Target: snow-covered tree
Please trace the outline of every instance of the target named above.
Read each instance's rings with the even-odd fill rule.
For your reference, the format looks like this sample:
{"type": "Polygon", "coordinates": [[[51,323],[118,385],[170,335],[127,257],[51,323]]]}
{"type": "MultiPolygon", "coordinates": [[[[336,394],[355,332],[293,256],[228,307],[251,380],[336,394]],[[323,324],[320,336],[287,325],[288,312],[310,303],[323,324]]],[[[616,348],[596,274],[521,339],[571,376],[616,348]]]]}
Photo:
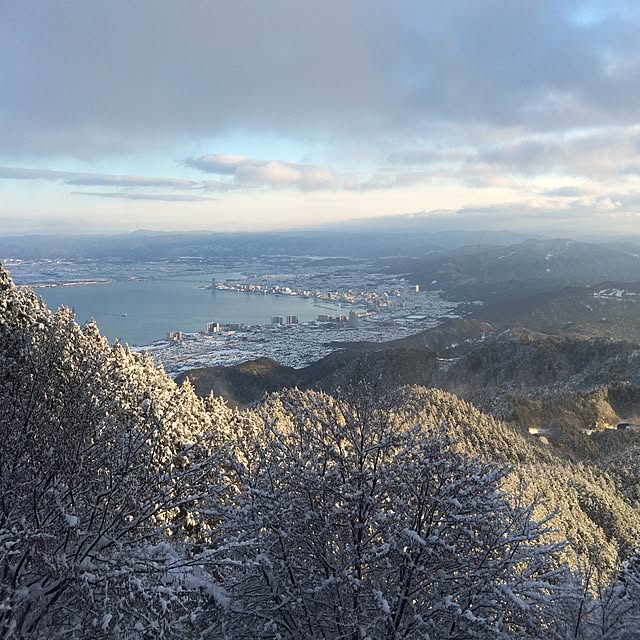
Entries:
{"type": "Polygon", "coordinates": [[[216,508],[222,493],[219,477],[222,453],[216,414],[207,411],[188,385],[179,389],[161,370],[118,345],[112,348],[92,323],[80,329],[69,310],[62,309],[53,314],[29,291],[19,291],[0,268],[0,568],[0,634],[3,638],[110,637],[180,637],[198,625],[198,614],[212,599],[220,604],[225,600],[212,571],[217,563],[214,546],[201,547],[217,523],[216,508]]]}
{"type": "Polygon", "coordinates": [[[637,550],[622,561],[613,580],[603,575],[596,549],[593,555],[580,572],[575,572],[567,586],[567,596],[561,603],[556,612],[557,627],[555,637],[559,640],[574,638],[581,640],[635,640],[640,637],[640,555],[637,550]]]}
{"type": "Polygon", "coordinates": [[[261,409],[265,424],[261,432],[249,428],[241,457],[243,489],[227,517],[225,536],[236,545],[236,558],[241,564],[227,582],[231,602],[221,635],[243,638],[543,638],[550,628],[551,606],[563,573],[552,562],[560,545],[543,545],[540,541],[550,524],[532,519],[533,504],[512,504],[498,489],[504,470],[460,454],[444,431],[400,422],[386,403],[369,398],[368,403],[341,401],[320,393],[294,391],[272,397],[261,409]]]}

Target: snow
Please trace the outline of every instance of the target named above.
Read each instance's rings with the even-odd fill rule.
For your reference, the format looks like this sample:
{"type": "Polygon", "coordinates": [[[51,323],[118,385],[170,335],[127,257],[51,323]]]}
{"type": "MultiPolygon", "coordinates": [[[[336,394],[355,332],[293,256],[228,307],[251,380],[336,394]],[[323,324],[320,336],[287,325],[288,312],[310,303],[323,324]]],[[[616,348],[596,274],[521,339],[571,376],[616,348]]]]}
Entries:
{"type": "Polygon", "coordinates": [[[105,613],[103,617],[101,623],[101,630],[106,631],[113,617],[111,613],[105,613]]]}
{"type": "Polygon", "coordinates": [[[608,288],[593,293],[594,298],[613,300],[626,300],[635,302],[640,300],[640,293],[618,288],[608,288]]]}
{"type": "Polygon", "coordinates": [[[412,541],[422,546],[426,546],[426,541],[414,530],[409,529],[405,527],[402,531],[403,536],[404,535],[412,541]]]}
{"type": "Polygon", "coordinates": [[[69,527],[73,528],[77,527],[79,523],[79,519],[77,516],[70,514],[65,514],[64,518],[66,522],[69,527]]]}
{"type": "Polygon", "coordinates": [[[373,590],[373,594],[375,602],[382,612],[386,615],[391,615],[391,610],[388,602],[383,596],[382,592],[378,590],[373,590]]]}

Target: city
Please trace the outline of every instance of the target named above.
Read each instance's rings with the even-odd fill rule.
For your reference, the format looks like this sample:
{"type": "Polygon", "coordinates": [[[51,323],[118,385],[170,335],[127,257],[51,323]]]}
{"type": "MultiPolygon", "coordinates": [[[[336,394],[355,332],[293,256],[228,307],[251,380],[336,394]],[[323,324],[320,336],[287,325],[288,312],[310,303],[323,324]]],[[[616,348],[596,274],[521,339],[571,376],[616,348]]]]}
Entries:
{"type": "Polygon", "coordinates": [[[301,367],[326,355],[342,343],[365,342],[381,342],[401,338],[435,326],[447,317],[455,317],[458,303],[446,300],[440,292],[433,290],[425,291],[402,275],[385,271],[378,262],[363,259],[334,260],[281,256],[265,256],[257,258],[211,258],[189,257],[150,262],[133,262],[129,260],[7,260],[7,264],[18,284],[34,286],[40,296],[53,288],[64,287],[70,297],[77,287],[95,287],[99,297],[102,284],[138,281],[161,282],[188,281],[195,297],[214,296],[220,291],[245,296],[271,296],[276,300],[306,299],[316,311],[314,319],[303,320],[296,314],[274,314],[250,325],[239,317],[227,323],[211,316],[196,330],[186,331],[184,323],[189,320],[189,308],[176,315],[183,320],[168,328],[164,337],[131,347],[134,351],[146,351],[173,376],[190,368],[237,363],[263,356],[270,357],[287,366],[301,367]],[[221,279],[211,273],[231,275],[221,279]]]}

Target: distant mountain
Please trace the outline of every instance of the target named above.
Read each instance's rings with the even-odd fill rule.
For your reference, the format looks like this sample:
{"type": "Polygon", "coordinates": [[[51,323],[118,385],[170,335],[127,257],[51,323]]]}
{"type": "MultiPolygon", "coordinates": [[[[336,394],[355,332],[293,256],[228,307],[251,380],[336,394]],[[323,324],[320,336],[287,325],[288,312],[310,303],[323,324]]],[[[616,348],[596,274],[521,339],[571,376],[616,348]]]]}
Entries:
{"type": "Polygon", "coordinates": [[[464,302],[461,312],[499,327],[527,326],[545,332],[577,333],[588,336],[605,335],[618,338],[628,337],[640,341],[640,325],[636,321],[640,300],[640,244],[626,243],[597,244],[557,239],[553,240],[531,240],[508,246],[464,246],[446,252],[433,251],[421,257],[402,257],[381,259],[380,264],[393,273],[403,274],[409,281],[419,283],[423,289],[442,290],[446,297],[464,302]]]}
{"type": "Polygon", "coordinates": [[[487,244],[498,245],[511,245],[532,238],[545,238],[545,234],[526,232],[504,229],[476,229],[460,228],[451,223],[451,219],[441,220],[435,215],[424,212],[417,213],[370,217],[333,223],[318,228],[317,230],[348,233],[358,233],[417,234],[430,237],[434,243],[444,248],[449,249],[467,245],[487,244]]]}
{"type": "Polygon", "coordinates": [[[627,243],[599,244],[560,239],[550,240],[530,240],[506,246],[491,246],[469,245],[453,249],[445,254],[431,253],[419,259],[387,261],[395,271],[409,271],[415,280],[426,287],[438,288],[464,295],[482,297],[487,293],[501,295],[526,286],[528,290],[544,291],[564,286],[589,285],[612,280],[631,282],[640,280],[640,245],[627,243]]]}
{"type": "Polygon", "coordinates": [[[411,225],[399,225],[393,232],[383,227],[361,225],[353,229],[333,228],[272,232],[247,232],[241,233],[199,232],[163,233],[143,231],[117,235],[63,236],[41,235],[0,237],[0,256],[30,259],[58,257],[93,258],[109,257],[142,261],[148,259],[168,259],[183,256],[223,257],[228,256],[252,257],[268,255],[339,257],[422,256],[426,253],[443,252],[480,239],[487,243],[500,244],[512,243],[528,236],[507,232],[479,232],[471,234],[464,232],[433,233],[427,228],[414,229],[411,225]]]}

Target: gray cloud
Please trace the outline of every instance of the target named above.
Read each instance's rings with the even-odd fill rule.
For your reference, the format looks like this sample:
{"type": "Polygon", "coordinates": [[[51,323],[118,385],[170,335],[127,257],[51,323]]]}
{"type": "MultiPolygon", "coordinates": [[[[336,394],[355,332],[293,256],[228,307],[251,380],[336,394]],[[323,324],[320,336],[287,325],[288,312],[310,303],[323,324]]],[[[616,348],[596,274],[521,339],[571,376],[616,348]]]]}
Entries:
{"type": "Polygon", "coordinates": [[[82,173],[78,172],[60,171],[45,169],[34,169],[15,167],[0,167],[0,179],[59,181],[69,185],[78,186],[146,187],[160,187],[182,189],[203,188],[203,182],[176,178],[165,178],[119,175],[82,173]]]}
{"type": "Polygon", "coordinates": [[[94,154],[156,148],[163,143],[210,136],[233,130],[336,141],[357,140],[360,145],[379,151],[381,141],[414,139],[417,135],[476,145],[484,138],[508,135],[511,129],[531,134],[636,122],[640,97],[640,46],[638,4],[620,1],[600,2],[591,16],[580,0],[540,0],[535,2],[384,0],[349,0],[248,2],[195,0],[186,4],[168,0],[51,3],[45,0],[5,3],[0,29],[0,75],[3,79],[3,104],[0,113],[0,137],[6,154],[94,154]]]}
{"type": "Polygon", "coordinates": [[[42,180],[54,182],[61,182],[68,185],[78,187],[117,187],[127,189],[153,189],[158,188],[182,190],[220,191],[234,189],[232,184],[214,180],[189,180],[182,178],[155,178],[140,176],[115,175],[100,173],[79,173],[71,171],[57,171],[50,169],[30,169],[19,167],[0,167],[0,180],[42,180]]]}
{"type": "Polygon", "coordinates": [[[42,169],[35,169],[16,167],[6,167],[0,166],[0,179],[15,180],[37,180],[59,182],[72,186],[116,187],[129,189],[142,188],[170,188],[183,191],[222,192],[237,190],[239,186],[228,181],[214,180],[192,180],[180,178],[151,177],[104,174],[98,174],[42,169]]]}
{"type": "Polygon", "coordinates": [[[153,188],[158,187],[169,187],[178,189],[201,188],[201,184],[190,180],[183,179],[161,178],[149,178],[130,176],[90,175],[81,176],[65,179],[65,184],[76,186],[100,186],[123,187],[149,187],[153,188]]]}
{"type": "Polygon", "coordinates": [[[380,171],[371,176],[362,179],[352,176],[344,181],[344,189],[351,191],[371,191],[407,188],[426,184],[438,177],[442,177],[441,172],[435,169],[428,170],[416,170],[402,171],[392,170],[380,171]]]}
{"type": "Polygon", "coordinates": [[[223,192],[236,191],[242,188],[241,186],[229,181],[211,180],[204,180],[199,183],[205,191],[212,192],[223,192]]]}
{"type": "Polygon", "coordinates": [[[638,163],[637,158],[640,151],[640,134],[635,126],[627,127],[611,127],[593,132],[549,136],[524,139],[479,149],[476,156],[477,160],[514,172],[534,174],[541,174],[557,171],[581,174],[592,177],[612,175],[618,176],[636,170],[638,163]]]}
{"type": "Polygon", "coordinates": [[[516,187],[519,177],[536,177],[554,173],[594,180],[616,180],[640,174],[640,126],[634,124],[627,126],[614,125],[593,130],[569,130],[560,134],[555,133],[523,135],[501,141],[483,141],[474,146],[464,146],[460,143],[454,144],[445,151],[436,152],[431,149],[401,148],[389,154],[387,159],[396,163],[396,173],[402,166],[409,177],[414,173],[427,172],[433,176],[454,176],[469,186],[505,186],[509,183],[516,187]]]}
{"type": "Polygon", "coordinates": [[[167,202],[194,202],[211,201],[216,199],[197,195],[173,194],[140,193],[120,192],[96,192],[84,191],[80,192],[76,191],[71,193],[74,195],[116,199],[137,200],[167,202]]]}
{"type": "Polygon", "coordinates": [[[577,199],[568,203],[557,203],[551,200],[544,206],[534,201],[519,203],[499,203],[483,206],[470,206],[448,211],[432,211],[425,214],[433,221],[434,229],[439,225],[450,228],[477,229],[513,229],[549,233],[574,234],[577,226],[583,231],[594,231],[598,229],[612,234],[624,230],[628,230],[637,233],[638,217],[640,213],[640,197],[628,197],[623,201],[612,194],[594,199],[577,199]]]}
{"type": "Polygon", "coordinates": [[[19,180],[42,180],[59,181],[82,174],[75,174],[71,172],[42,169],[34,169],[15,167],[0,167],[0,179],[19,180]]]}
{"type": "Polygon", "coordinates": [[[85,173],[40,169],[34,169],[15,167],[0,167],[0,179],[17,180],[53,181],[76,187],[111,187],[120,189],[115,191],[70,191],[73,195],[130,200],[142,200],[164,202],[198,202],[216,199],[206,195],[210,193],[228,191],[238,187],[227,182],[212,180],[197,181],[179,178],[152,177],[85,173]],[[154,189],[174,189],[175,193],[157,193],[154,189]]]}
{"type": "MultiPolygon", "coordinates": [[[[457,230],[473,231],[496,230],[515,230],[526,233],[574,237],[578,228],[581,234],[594,232],[600,237],[604,235],[615,235],[624,232],[631,232],[637,235],[638,209],[611,209],[610,204],[603,202],[575,202],[560,208],[550,203],[546,207],[535,201],[523,202],[499,202],[491,205],[475,206],[470,205],[457,209],[436,209],[417,211],[413,213],[366,219],[367,229],[387,230],[392,231],[400,228],[409,229],[414,228],[417,234],[427,229],[431,232],[457,230]],[[598,225],[594,227],[591,223],[595,220],[598,225]]],[[[362,221],[350,221],[357,228],[362,228],[362,221]]]]}
{"type": "Polygon", "coordinates": [[[564,186],[555,189],[549,190],[543,193],[544,196],[550,197],[573,198],[588,196],[592,194],[592,190],[581,187],[571,186],[564,186]]]}
{"type": "Polygon", "coordinates": [[[427,147],[425,148],[413,148],[397,150],[388,155],[386,161],[391,164],[396,165],[428,165],[444,161],[445,155],[442,150],[427,147]]]}

